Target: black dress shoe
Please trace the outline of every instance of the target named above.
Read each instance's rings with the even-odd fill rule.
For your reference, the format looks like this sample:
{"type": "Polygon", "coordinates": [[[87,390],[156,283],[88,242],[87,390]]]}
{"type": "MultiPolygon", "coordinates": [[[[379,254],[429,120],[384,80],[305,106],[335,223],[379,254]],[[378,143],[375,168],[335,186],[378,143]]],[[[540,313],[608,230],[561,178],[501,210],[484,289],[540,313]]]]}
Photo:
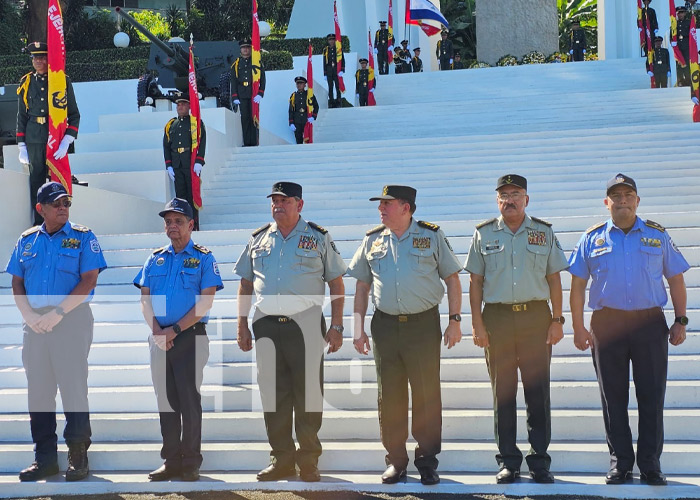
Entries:
{"type": "Polygon", "coordinates": [[[181,478],[182,481],[187,481],[189,482],[198,481],[200,477],[200,472],[198,467],[193,468],[189,468],[182,471],[181,478]]]}
{"type": "Polygon", "coordinates": [[[68,468],[66,472],[66,481],[78,481],[84,479],[88,476],[89,470],[87,451],[86,443],[80,443],[73,446],[69,447],[68,456],[68,468]]]}
{"type": "Polygon", "coordinates": [[[394,484],[406,479],[406,468],[400,468],[390,465],[381,476],[382,483],[387,484],[394,484]]]}
{"type": "Polygon", "coordinates": [[[645,483],[652,486],[658,486],[667,485],[667,480],[664,474],[660,471],[650,471],[646,472],[640,472],[640,480],[645,483]]]}
{"type": "Polygon", "coordinates": [[[633,479],[633,475],[631,471],[616,468],[612,468],[607,474],[605,479],[606,484],[622,484],[633,479]]]}
{"type": "Polygon", "coordinates": [[[321,479],[320,472],[316,466],[306,466],[302,468],[301,466],[299,475],[302,481],[307,482],[319,482],[321,479]]]}
{"type": "Polygon", "coordinates": [[[543,483],[547,484],[550,483],[554,483],[554,478],[550,471],[544,468],[538,468],[530,471],[530,475],[533,480],[537,483],[543,483]]]}
{"type": "Polygon", "coordinates": [[[419,467],[418,469],[420,473],[421,477],[421,483],[424,485],[434,485],[440,483],[440,478],[437,472],[434,468],[430,467],[419,467]]]}
{"type": "Polygon", "coordinates": [[[296,468],[293,466],[283,466],[276,463],[272,463],[266,468],[260,471],[257,475],[257,481],[273,481],[290,478],[296,476],[296,468]]]}
{"type": "Polygon", "coordinates": [[[59,471],[59,467],[57,463],[46,464],[38,462],[34,462],[31,466],[23,470],[19,474],[19,479],[23,482],[31,482],[36,481],[58,474],[59,471]]]}
{"type": "Polygon", "coordinates": [[[496,476],[496,482],[499,484],[508,484],[513,483],[519,476],[521,472],[517,469],[512,469],[507,467],[503,467],[496,476]]]}
{"type": "Polygon", "coordinates": [[[169,467],[164,464],[162,466],[148,474],[148,479],[153,482],[165,481],[180,476],[181,472],[179,468],[172,466],[169,467]]]}

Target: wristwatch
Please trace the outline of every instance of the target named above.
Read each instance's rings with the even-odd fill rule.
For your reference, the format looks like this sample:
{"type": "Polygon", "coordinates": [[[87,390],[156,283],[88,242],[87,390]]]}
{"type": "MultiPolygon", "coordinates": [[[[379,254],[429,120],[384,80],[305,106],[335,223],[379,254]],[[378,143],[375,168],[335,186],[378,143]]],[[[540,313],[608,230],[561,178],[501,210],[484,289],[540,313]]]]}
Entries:
{"type": "Polygon", "coordinates": [[[674,322],[677,323],[682,324],[680,325],[687,326],[689,322],[689,321],[687,316],[680,316],[676,317],[674,322]]]}
{"type": "Polygon", "coordinates": [[[559,316],[561,317],[553,317],[552,320],[553,323],[559,323],[562,325],[566,324],[565,323],[565,317],[563,316],[559,316]]]}
{"type": "Polygon", "coordinates": [[[181,327],[180,328],[179,324],[176,323],[172,325],[172,328],[175,334],[178,335],[182,332],[181,327]]]}
{"type": "Polygon", "coordinates": [[[344,326],[342,325],[331,325],[331,327],[330,328],[335,330],[339,332],[341,334],[343,334],[344,330],[344,326]]]}
{"type": "Polygon", "coordinates": [[[453,314],[455,315],[450,315],[448,318],[450,321],[453,320],[457,322],[461,322],[462,319],[460,314],[453,314]]]}
{"type": "MultiPolygon", "coordinates": [[[[56,306],[55,308],[55,312],[62,317],[64,317],[66,313],[65,313],[64,309],[60,306],[56,306]]],[[[686,319],[686,325],[687,323],[687,317],[686,319]]]]}

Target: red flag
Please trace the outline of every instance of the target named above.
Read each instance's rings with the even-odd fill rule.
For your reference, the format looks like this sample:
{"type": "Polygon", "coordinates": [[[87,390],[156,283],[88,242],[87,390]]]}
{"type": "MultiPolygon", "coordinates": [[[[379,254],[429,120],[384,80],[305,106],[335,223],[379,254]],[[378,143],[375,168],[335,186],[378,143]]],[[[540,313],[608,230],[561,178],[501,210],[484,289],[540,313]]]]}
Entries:
{"type": "Polygon", "coordinates": [[[637,6],[637,20],[638,28],[640,39],[640,47],[645,47],[645,39],[644,34],[645,28],[642,22],[642,0],[637,0],[638,5],[637,6]]]}
{"type": "Polygon", "coordinates": [[[342,41],[338,15],[336,1],[334,0],[334,14],[335,34],[336,42],[335,40],[336,54],[336,66],[338,74],[339,86],[341,93],[345,93],[345,87],[343,77],[339,74],[343,72],[342,67],[342,41]]]}
{"type": "Polygon", "coordinates": [[[201,179],[194,171],[201,135],[201,115],[193,52],[193,43],[191,38],[190,42],[189,59],[188,84],[191,117],[190,121],[191,139],[191,157],[190,166],[192,193],[194,208],[198,210],[202,209],[201,186],[201,179]]]}
{"type": "Polygon", "coordinates": [[[259,104],[254,101],[254,98],[258,95],[260,84],[260,77],[261,73],[259,69],[255,69],[261,67],[261,59],[260,40],[258,19],[257,6],[257,0],[252,0],[252,34],[251,38],[252,52],[251,58],[253,83],[252,84],[252,116],[256,128],[259,127],[259,119],[260,111],[259,104]]]}
{"type": "Polygon", "coordinates": [[[675,9],[675,0],[669,0],[670,16],[670,39],[671,45],[673,49],[675,59],[682,67],[686,67],[686,62],[680,49],[677,45],[677,19],[675,9]]]}
{"type": "Polygon", "coordinates": [[[388,17],[388,27],[389,35],[388,39],[389,43],[387,50],[388,54],[387,55],[389,63],[393,62],[393,52],[394,48],[393,43],[394,37],[393,32],[394,34],[393,27],[393,13],[392,0],[389,0],[388,17]]]}
{"type": "MultiPolygon", "coordinates": [[[[654,65],[653,56],[654,58],[654,51],[649,18],[647,12],[646,19],[646,30],[647,38],[646,36],[647,56],[647,67],[648,71],[653,71],[654,65]]],[[[650,76],[651,88],[655,88],[655,78],[652,73],[650,76]]]]}
{"type": "Polygon", "coordinates": [[[66,55],[61,8],[58,0],[49,0],[47,17],[48,73],[48,109],[48,136],[46,156],[46,161],[52,181],[60,182],[64,186],[68,193],[72,195],[72,178],[68,155],[58,160],[54,159],[54,155],[58,149],[67,129],[68,120],[67,99],[67,88],[65,70],[65,59],[66,55]]]}
{"type": "MultiPolygon", "coordinates": [[[[309,39],[307,70],[307,83],[308,87],[307,96],[307,117],[313,116],[313,75],[312,56],[313,52],[311,43],[309,39]]],[[[313,143],[313,123],[308,122],[308,119],[304,127],[303,138],[303,143],[313,143]]]]}
{"type": "MultiPolygon", "coordinates": [[[[700,65],[698,59],[698,51],[695,16],[691,15],[689,47],[691,90],[691,95],[695,100],[700,102],[700,65]]],[[[693,110],[693,121],[700,121],[700,106],[696,103],[693,110]]]]}
{"type": "Polygon", "coordinates": [[[370,106],[375,106],[376,102],[373,91],[375,87],[375,66],[373,54],[373,46],[371,38],[371,31],[368,31],[368,63],[369,68],[368,89],[369,91],[368,96],[368,100],[367,104],[370,106]]]}

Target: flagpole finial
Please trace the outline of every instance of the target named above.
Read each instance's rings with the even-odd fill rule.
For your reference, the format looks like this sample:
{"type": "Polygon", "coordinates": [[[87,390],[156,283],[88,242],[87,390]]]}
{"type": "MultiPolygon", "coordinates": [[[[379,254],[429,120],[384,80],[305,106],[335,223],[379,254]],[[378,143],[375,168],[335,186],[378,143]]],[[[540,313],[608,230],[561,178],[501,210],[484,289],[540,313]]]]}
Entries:
{"type": "Polygon", "coordinates": [[[193,33],[190,33],[190,45],[193,45],[193,33]]]}

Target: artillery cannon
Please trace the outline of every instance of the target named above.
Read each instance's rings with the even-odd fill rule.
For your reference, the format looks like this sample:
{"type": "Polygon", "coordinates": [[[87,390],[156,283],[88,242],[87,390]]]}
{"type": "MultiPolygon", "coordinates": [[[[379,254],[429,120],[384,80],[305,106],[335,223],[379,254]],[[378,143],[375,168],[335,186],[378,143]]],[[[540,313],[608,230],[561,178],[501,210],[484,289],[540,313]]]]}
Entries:
{"type": "Polygon", "coordinates": [[[14,84],[0,87],[0,168],[3,163],[2,151],[4,145],[12,145],[16,143],[16,123],[18,102],[17,93],[18,85],[14,84]]]}
{"type": "MultiPolygon", "coordinates": [[[[156,98],[168,98],[161,89],[176,89],[181,92],[188,93],[189,43],[182,41],[163,42],[159,39],[120,7],[116,7],[115,12],[152,42],[147,69],[150,71],[139,78],[137,90],[138,106],[151,105],[156,98]]],[[[228,89],[228,83],[230,67],[241,52],[237,41],[224,41],[196,42],[195,49],[195,66],[198,90],[204,97],[215,96],[219,99],[220,105],[228,105],[228,89]]]]}

